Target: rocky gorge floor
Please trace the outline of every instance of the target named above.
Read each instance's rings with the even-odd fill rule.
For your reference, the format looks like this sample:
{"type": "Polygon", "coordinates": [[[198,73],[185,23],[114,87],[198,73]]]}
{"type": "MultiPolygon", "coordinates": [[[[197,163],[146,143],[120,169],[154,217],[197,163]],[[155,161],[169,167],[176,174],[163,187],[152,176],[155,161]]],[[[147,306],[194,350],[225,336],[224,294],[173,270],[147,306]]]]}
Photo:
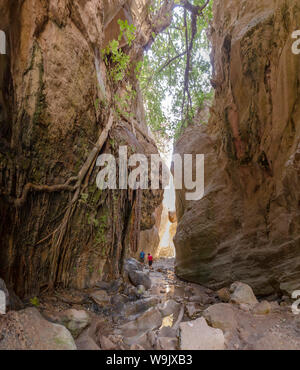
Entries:
{"type": "MultiPolygon", "coordinates": [[[[199,350],[208,349],[223,350],[300,349],[300,316],[292,313],[288,296],[276,301],[258,300],[249,286],[239,282],[215,292],[193,283],[185,282],[177,278],[174,272],[174,259],[163,259],[155,262],[152,270],[133,259],[128,259],[125,265],[124,279],[108,282],[100,282],[93,289],[77,290],[57,290],[54,294],[46,293],[28,303],[18,311],[11,310],[5,315],[0,316],[0,349],[67,349],[90,350],[141,350],[145,349],[168,350],[199,350]]],[[[15,306],[15,297],[10,296],[10,304],[15,306]]]]}

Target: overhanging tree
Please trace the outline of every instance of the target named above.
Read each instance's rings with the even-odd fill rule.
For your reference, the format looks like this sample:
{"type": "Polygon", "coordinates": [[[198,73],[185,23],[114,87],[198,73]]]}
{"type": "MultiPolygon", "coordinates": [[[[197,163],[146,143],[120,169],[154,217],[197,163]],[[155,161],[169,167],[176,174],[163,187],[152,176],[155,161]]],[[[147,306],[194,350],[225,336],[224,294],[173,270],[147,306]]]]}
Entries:
{"type": "Polygon", "coordinates": [[[210,76],[210,64],[208,58],[209,44],[206,32],[212,16],[212,0],[154,0],[150,8],[152,21],[152,36],[145,47],[145,55],[140,79],[145,101],[147,121],[160,144],[175,137],[181,132],[182,128],[190,124],[205,100],[211,97],[210,76]]]}

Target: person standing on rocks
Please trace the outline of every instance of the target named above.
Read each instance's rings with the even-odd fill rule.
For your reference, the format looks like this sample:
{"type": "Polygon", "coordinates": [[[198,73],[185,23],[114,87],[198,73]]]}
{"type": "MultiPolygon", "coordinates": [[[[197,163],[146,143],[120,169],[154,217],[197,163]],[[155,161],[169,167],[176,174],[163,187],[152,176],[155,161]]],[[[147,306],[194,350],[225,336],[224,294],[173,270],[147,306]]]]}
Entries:
{"type": "Polygon", "coordinates": [[[152,266],[153,262],[153,257],[149,252],[148,255],[148,260],[149,268],[152,269],[154,268],[152,266]]]}
{"type": "Polygon", "coordinates": [[[145,260],[144,262],[145,257],[145,253],[146,252],[142,251],[140,253],[140,259],[141,263],[143,263],[144,265],[145,260]]]}

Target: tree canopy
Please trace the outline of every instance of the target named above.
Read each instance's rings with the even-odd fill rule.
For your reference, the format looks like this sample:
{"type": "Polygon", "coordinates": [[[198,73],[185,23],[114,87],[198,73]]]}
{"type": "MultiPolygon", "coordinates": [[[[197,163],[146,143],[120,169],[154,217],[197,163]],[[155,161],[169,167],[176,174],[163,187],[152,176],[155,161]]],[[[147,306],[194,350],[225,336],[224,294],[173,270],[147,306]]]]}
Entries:
{"type": "Polygon", "coordinates": [[[159,144],[164,145],[165,142],[177,137],[183,128],[190,124],[205,100],[210,98],[212,94],[210,83],[211,68],[209,58],[210,45],[207,36],[207,29],[212,16],[212,1],[206,0],[153,0],[150,10],[155,21],[153,33],[153,40],[145,52],[140,78],[141,86],[145,102],[147,123],[151,128],[159,144]]]}

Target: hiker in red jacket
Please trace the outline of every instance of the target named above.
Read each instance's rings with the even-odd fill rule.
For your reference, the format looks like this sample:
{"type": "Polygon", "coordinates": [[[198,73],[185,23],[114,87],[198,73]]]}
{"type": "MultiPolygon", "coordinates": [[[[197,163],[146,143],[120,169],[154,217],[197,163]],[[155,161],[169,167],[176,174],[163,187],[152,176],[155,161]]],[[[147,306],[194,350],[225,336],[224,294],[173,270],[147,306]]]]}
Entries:
{"type": "Polygon", "coordinates": [[[153,263],[153,258],[151,254],[149,252],[148,255],[148,262],[150,269],[153,269],[152,265],[153,263]]]}

